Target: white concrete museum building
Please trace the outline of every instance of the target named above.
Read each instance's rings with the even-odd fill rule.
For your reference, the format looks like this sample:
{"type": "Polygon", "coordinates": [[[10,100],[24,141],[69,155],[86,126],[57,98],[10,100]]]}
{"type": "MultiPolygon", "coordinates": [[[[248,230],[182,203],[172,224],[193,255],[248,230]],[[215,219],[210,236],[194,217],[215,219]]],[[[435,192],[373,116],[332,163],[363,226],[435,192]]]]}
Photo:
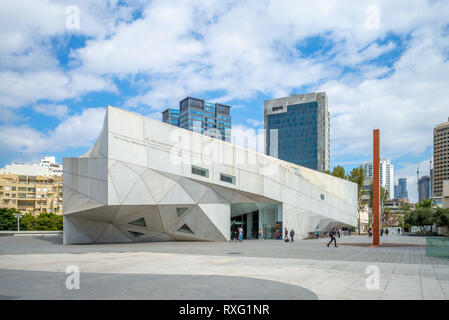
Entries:
{"type": "Polygon", "coordinates": [[[63,170],[64,244],[129,242],[182,240],[227,241],[231,238],[231,231],[238,225],[243,226],[246,239],[257,238],[258,230],[262,229],[264,238],[280,238],[283,228],[294,229],[298,238],[307,237],[309,232],[329,230],[333,226],[357,226],[357,187],[354,183],[290,163],[216,139],[212,138],[114,107],[108,107],[102,130],[94,146],[84,155],[78,158],[63,158],[63,170]]]}

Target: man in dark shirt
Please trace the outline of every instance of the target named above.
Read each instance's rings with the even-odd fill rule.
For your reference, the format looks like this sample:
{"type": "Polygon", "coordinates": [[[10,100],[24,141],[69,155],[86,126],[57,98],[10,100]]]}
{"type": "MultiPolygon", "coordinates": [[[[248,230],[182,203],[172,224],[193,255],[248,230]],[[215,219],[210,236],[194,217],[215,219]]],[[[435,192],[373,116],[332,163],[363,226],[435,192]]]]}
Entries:
{"type": "Polygon", "coordinates": [[[336,228],[334,227],[330,233],[331,240],[330,241],[327,245],[329,248],[329,246],[332,242],[333,240],[335,244],[335,247],[337,247],[336,240],[336,228]]]}

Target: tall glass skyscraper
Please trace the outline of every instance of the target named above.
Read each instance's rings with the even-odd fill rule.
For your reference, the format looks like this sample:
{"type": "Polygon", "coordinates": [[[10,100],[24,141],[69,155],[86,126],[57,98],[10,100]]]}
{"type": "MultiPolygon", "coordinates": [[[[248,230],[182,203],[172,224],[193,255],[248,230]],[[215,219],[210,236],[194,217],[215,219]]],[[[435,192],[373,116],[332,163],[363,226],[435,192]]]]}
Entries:
{"type": "Polygon", "coordinates": [[[232,121],[230,113],[230,108],[232,107],[223,104],[208,102],[202,99],[187,97],[180,101],[180,110],[170,109],[170,108],[162,112],[163,122],[169,123],[176,126],[229,142],[231,141],[231,125],[232,121]]]}
{"type": "Polygon", "coordinates": [[[394,197],[397,199],[408,199],[407,184],[407,179],[405,178],[399,178],[398,183],[398,185],[395,185],[394,188],[394,197]]]}
{"type": "Polygon", "coordinates": [[[418,179],[418,201],[421,202],[426,199],[429,199],[430,197],[430,187],[431,181],[430,176],[424,176],[418,179]]]}
{"type": "Polygon", "coordinates": [[[265,150],[265,154],[299,165],[313,169],[322,171],[329,170],[330,164],[330,117],[328,109],[328,100],[325,92],[318,93],[297,94],[287,97],[264,101],[265,150]]]}
{"type": "Polygon", "coordinates": [[[179,126],[179,110],[169,108],[162,112],[162,114],[163,122],[171,124],[175,126],[179,126]]]}

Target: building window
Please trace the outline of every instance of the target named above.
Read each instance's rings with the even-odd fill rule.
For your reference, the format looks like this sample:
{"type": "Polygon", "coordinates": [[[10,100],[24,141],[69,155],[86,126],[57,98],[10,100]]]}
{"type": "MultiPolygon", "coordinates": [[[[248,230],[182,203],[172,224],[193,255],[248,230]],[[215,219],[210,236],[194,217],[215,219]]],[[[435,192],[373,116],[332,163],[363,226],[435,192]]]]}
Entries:
{"type": "Polygon", "coordinates": [[[236,182],[236,178],[233,176],[221,173],[220,175],[220,179],[221,181],[233,184],[237,183],[236,182]]]}
{"type": "Polygon", "coordinates": [[[279,106],[277,107],[273,107],[272,110],[274,112],[279,111],[283,109],[283,106],[279,106]]]}
{"type": "Polygon", "coordinates": [[[144,218],[139,218],[141,219],[138,219],[129,223],[129,224],[138,226],[147,227],[147,225],[144,218]]]}
{"type": "Polygon", "coordinates": [[[193,174],[201,176],[208,178],[209,176],[209,170],[207,169],[202,168],[195,166],[192,165],[192,174],[193,174]]]}
{"type": "Polygon", "coordinates": [[[185,224],[181,226],[178,230],[178,232],[181,232],[193,234],[195,233],[185,224]]]}
{"type": "Polygon", "coordinates": [[[183,213],[189,209],[190,208],[184,207],[180,208],[176,208],[178,218],[179,217],[183,214],[183,213]]]}
{"type": "Polygon", "coordinates": [[[136,238],[140,236],[144,235],[144,233],[142,233],[134,231],[128,231],[132,236],[136,238]]]}

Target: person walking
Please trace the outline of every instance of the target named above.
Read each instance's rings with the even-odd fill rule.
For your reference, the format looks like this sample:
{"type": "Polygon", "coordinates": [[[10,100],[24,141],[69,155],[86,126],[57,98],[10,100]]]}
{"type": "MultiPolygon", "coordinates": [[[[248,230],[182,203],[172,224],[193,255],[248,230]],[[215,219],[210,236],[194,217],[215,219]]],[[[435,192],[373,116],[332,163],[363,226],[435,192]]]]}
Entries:
{"type": "Polygon", "coordinates": [[[285,239],[289,240],[288,239],[288,231],[286,227],[284,231],[285,237],[285,239]]]}
{"type": "Polygon", "coordinates": [[[294,237],[295,233],[293,229],[293,227],[290,232],[291,242],[294,242],[294,237]]]}
{"type": "Polygon", "coordinates": [[[318,240],[319,236],[319,231],[317,227],[316,233],[316,237],[318,240]]]}
{"type": "Polygon", "coordinates": [[[387,228],[386,227],[385,232],[385,233],[387,237],[389,233],[389,229],[387,228]]]}
{"type": "Polygon", "coordinates": [[[259,228],[258,234],[258,238],[259,240],[263,240],[263,235],[262,228],[259,228]]]}
{"type": "Polygon", "coordinates": [[[238,240],[240,244],[242,244],[243,238],[243,228],[241,227],[239,227],[239,236],[238,240]]]}
{"type": "Polygon", "coordinates": [[[349,227],[348,232],[348,236],[352,235],[351,234],[351,229],[349,227]]]}
{"type": "Polygon", "coordinates": [[[380,231],[380,236],[383,236],[384,230],[382,227],[380,231]]]}
{"type": "Polygon", "coordinates": [[[339,238],[340,238],[340,229],[337,229],[336,231],[339,238]]]}
{"type": "Polygon", "coordinates": [[[398,232],[398,236],[400,233],[400,228],[398,228],[398,231],[397,229],[398,232]]]}
{"type": "Polygon", "coordinates": [[[372,230],[370,227],[368,231],[369,238],[373,237],[372,236],[372,230]]]}
{"type": "Polygon", "coordinates": [[[327,245],[329,247],[332,242],[333,240],[336,248],[337,247],[336,238],[336,234],[337,232],[335,226],[330,233],[331,240],[330,241],[327,245]]]}

